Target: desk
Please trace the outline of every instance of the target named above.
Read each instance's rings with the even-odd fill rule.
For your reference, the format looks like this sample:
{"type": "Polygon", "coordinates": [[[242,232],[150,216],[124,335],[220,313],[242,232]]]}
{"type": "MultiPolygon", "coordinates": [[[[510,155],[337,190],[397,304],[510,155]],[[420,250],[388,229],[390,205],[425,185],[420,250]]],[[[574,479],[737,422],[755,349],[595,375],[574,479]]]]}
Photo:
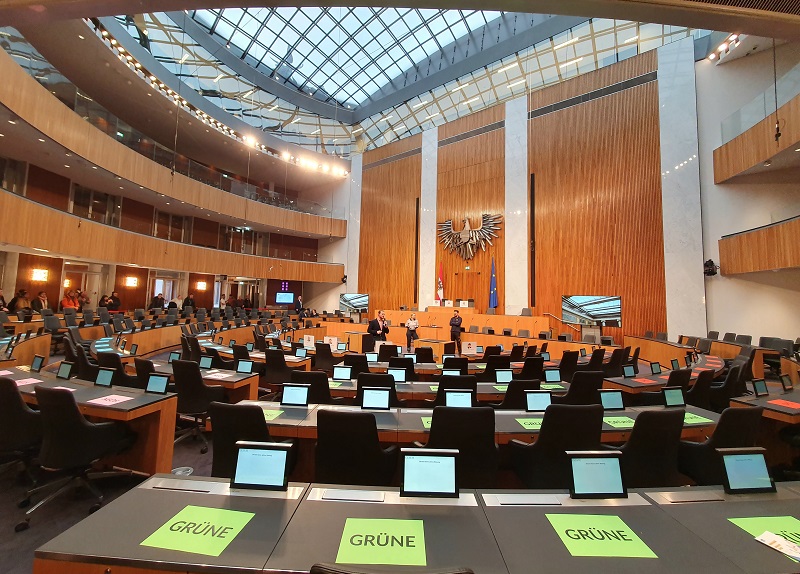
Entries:
{"type": "MultiPolygon", "coordinates": [[[[736,343],[717,340],[713,340],[710,349],[710,353],[721,357],[724,359],[732,359],[739,355],[743,346],[736,343]]],[[[752,366],[753,378],[764,378],[764,358],[768,356],[777,359],[780,357],[780,353],[772,349],[757,347],[752,366]]]]}
{"type": "Polygon", "coordinates": [[[173,447],[177,402],[177,398],[175,394],[157,395],[126,387],[113,387],[109,389],[97,387],[92,383],[75,379],[67,381],[56,379],[50,372],[31,373],[29,369],[16,368],[7,370],[12,373],[3,375],[18,381],[25,379],[37,379],[29,383],[18,387],[23,398],[28,404],[36,404],[34,388],[37,384],[50,387],[59,386],[76,389],[73,394],[81,412],[88,417],[126,422],[132,430],[138,433],[136,442],[131,449],[119,455],[105,459],[109,464],[148,474],[170,471],[172,467],[173,447]],[[88,401],[112,394],[130,396],[131,399],[112,406],[91,404],[88,401]]]}
{"type": "Polygon", "coordinates": [[[23,337],[13,350],[12,354],[10,358],[5,354],[5,349],[12,337],[3,337],[0,341],[0,358],[9,360],[2,362],[6,366],[29,366],[32,362],[35,355],[39,355],[45,357],[44,366],[49,362],[51,343],[51,336],[48,332],[41,335],[33,335],[27,339],[23,337]]]}
{"type": "MultiPolygon", "coordinates": [[[[617,389],[627,393],[635,394],[647,391],[658,391],[667,384],[671,370],[664,370],[661,374],[655,375],[651,374],[649,367],[640,368],[640,374],[630,378],[620,377],[613,377],[604,379],[603,388],[612,389],[617,389]],[[642,373],[643,369],[647,373],[642,373]]],[[[719,358],[707,355],[703,355],[698,362],[693,365],[691,379],[696,379],[700,372],[704,370],[711,370],[717,373],[723,368],[723,363],[719,358]]]]}
{"type": "Polygon", "coordinates": [[[788,374],[790,378],[795,386],[800,386],[800,363],[796,359],[781,357],[781,374],[788,374]]]}
{"type": "Polygon", "coordinates": [[[657,362],[666,367],[670,365],[672,359],[678,359],[681,365],[684,365],[684,358],[687,352],[692,352],[694,348],[686,345],[644,337],[625,336],[623,345],[624,347],[631,346],[631,349],[640,348],[639,359],[649,362],[657,362]]]}
{"type": "MultiPolygon", "coordinates": [[[[287,365],[292,368],[307,371],[311,370],[311,356],[302,358],[291,355],[284,354],[284,359],[287,365]]],[[[231,348],[210,342],[201,340],[200,345],[204,348],[215,348],[220,354],[226,358],[233,358],[233,352],[231,348]]],[[[264,352],[254,350],[249,352],[249,355],[252,360],[263,363],[267,360],[264,352]]]]}
{"type": "MultiPolygon", "coordinates": [[[[200,369],[203,380],[207,385],[223,386],[226,390],[226,396],[229,403],[237,403],[243,400],[254,400],[258,398],[259,382],[259,377],[257,373],[249,374],[242,374],[227,370],[215,369],[200,369]]],[[[173,369],[172,364],[165,362],[153,363],[156,373],[165,374],[173,378],[173,369]]]]}

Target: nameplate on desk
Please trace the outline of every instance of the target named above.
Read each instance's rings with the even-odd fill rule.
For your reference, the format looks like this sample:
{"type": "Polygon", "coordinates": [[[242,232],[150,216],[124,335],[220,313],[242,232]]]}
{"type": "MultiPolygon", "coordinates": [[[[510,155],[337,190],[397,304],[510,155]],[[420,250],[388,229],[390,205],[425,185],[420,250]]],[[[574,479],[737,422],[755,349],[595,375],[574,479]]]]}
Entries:
{"type": "Polygon", "coordinates": [[[501,506],[556,506],[561,505],[559,498],[553,494],[498,494],[494,496],[501,506]]]}
{"type": "Polygon", "coordinates": [[[66,390],[72,392],[76,392],[77,390],[78,389],[68,387],[60,386],[56,386],[51,388],[59,389],[66,390]]]}
{"type": "Polygon", "coordinates": [[[384,502],[385,498],[385,493],[381,491],[351,490],[339,489],[324,489],[321,500],[343,501],[370,502],[384,502]]]}
{"type": "Polygon", "coordinates": [[[104,406],[119,404],[133,399],[134,397],[129,396],[117,395],[114,394],[97,398],[87,401],[86,400],[87,404],[100,405],[106,405],[104,406]]]}
{"type": "Polygon", "coordinates": [[[219,380],[229,378],[234,375],[232,373],[214,372],[216,373],[206,373],[206,375],[204,378],[214,379],[219,380]]]}
{"type": "Polygon", "coordinates": [[[631,558],[659,558],[637,534],[619,516],[607,515],[573,514],[545,514],[547,518],[559,537],[573,557],[608,557],[631,558]]]}
{"type": "Polygon", "coordinates": [[[613,428],[620,429],[631,429],[634,425],[635,421],[629,417],[625,416],[603,416],[603,422],[613,428]]]}
{"type": "Polygon", "coordinates": [[[713,491],[687,491],[685,492],[667,492],[661,493],[661,496],[670,503],[710,502],[713,501],[724,501],[724,497],[720,493],[713,491]]]}
{"type": "Polygon", "coordinates": [[[777,399],[768,401],[767,400],[768,404],[772,404],[795,410],[800,410],[800,403],[795,402],[781,399],[777,399]]]}
{"type": "Polygon", "coordinates": [[[713,424],[714,421],[705,417],[692,413],[686,411],[684,418],[684,424],[713,424]]]}
{"type": "Polygon", "coordinates": [[[44,381],[34,378],[24,378],[26,379],[22,379],[15,381],[18,387],[32,384],[41,383],[44,381]]]}
{"type": "Polygon", "coordinates": [[[660,382],[655,380],[643,378],[634,378],[633,381],[643,384],[657,384],[660,382]]]}
{"type": "Polygon", "coordinates": [[[7,370],[4,370],[0,371],[0,376],[6,376],[15,374],[11,371],[7,370]]]}
{"type": "Polygon", "coordinates": [[[543,418],[517,418],[515,419],[525,430],[540,430],[542,423],[543,418]]]}
{"type": "Polygon", "coordinates": [[[335,563],[354,564],[374,564],[400,566],[427,566],[424,525],[423,520],[407,519],[387,519],[347,518],[342,534],[335,563]]]}

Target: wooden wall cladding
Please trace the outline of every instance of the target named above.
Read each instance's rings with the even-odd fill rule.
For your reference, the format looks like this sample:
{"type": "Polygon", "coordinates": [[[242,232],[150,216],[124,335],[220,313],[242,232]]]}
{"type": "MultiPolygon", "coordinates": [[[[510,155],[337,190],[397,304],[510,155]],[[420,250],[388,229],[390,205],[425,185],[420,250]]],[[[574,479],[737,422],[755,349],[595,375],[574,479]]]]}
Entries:
{"type": "MultiPolygon", "coordinates": [[[[24,289],[28,291],[28,299],[32,302],[37,295],[39,291],[46,291],[50,306],[57,311],[60,298],[62,279],[63,260],[59,258],[20,253],[18,262],[16,290],[24,289]],[[47,280],[43,282],[33,280],[33,269],[42,269],[47,271],[47,280]]],[[[9,293],[5,295],[6,301],[10,301],[14,294],[9,293]]]]}
{"type": "Polygon", "coordinates": [[[67,211],[69,206],[70,188],[70,180],[66,178],[34,165],[29,165],[26,191],[26,197],[37,202],[63,211],[67,211]]]}
{"type": "MultiPolygon", "coordinates": [[[[455,231],[463,229],[463,220],[468,217],[472,228],[478,228],[483,214],[503,214],[505,207],[505,129],[499,129],[440,147],[438,153],[437,223],[452,219],[455,231]]],[[[436,277],[430,279],[436,283],[440,266],[442,270],[445,299],[474,299],[477,312],[485,312],[488,306],[492,256],[495,260],[499,310],[504,308],[505,276],[504,272],[505,236],[505,219],[498,236],[485,251],[479,250],[473,259],[466,261],[455,252],[446,251],[442,243],[437,243],[436,264],[436,277]]],[[[488,116],[492,121],[501,121],[502,117],[497,118],[495,108],[490,108],[484,119],[488,116]]],[[[474,124],[465,124],[467,130],[479,127],[474,124]]],[[[522,273],[518,280],[525,281],[522,273]]]]}
{"type": "Polygon", "coordinates": [[[389,157],[411,151],[421,147],[422,138],[421,133],[413,136],[364,152],[363,157],[363,166],[366,168],[371,164],[389,157]]]}
{"type": "Polygon", "coordinates": [[[263,278],[279,278],[304,281],[339,283],[344,271],[344,265],[285,260],[219,251],[144,236],[86,220],[49,208],[7,192],[0,191],[3,208],[0,212],[0,242],[30,247],[36,246],[70,257],[90,257],[96,261],[134,263],[143,267],[177,271],[263,278]]]}
{"type": "Polygon", "coordinates": [[[127,198],[123,198],[122,204],[120,226],[123,229],[147,235],[151,235],[153,231],[154,212],[155,210],[153,206],[127,198]]]}
{"type": "Polygon", "coordinates": [[[550,313],[561,317],[561,295],[619,295],[622,299],[622,331],[614,333],[618,342],[621,334],[640,334],[646,330],[666,331],[666,307],[660,175],[660,160],[657,82],[646,84],[529,120],[529,167],[534,176],[536,305],[532,314],[550,313]]]}
{"type": "Polygon", "coordinates": [[[365,165],[362,177],[362,194],[358,292],[370,294],[370,311],[381,309],[396,309],[403,305],[411,305],[415,298],[417,287],[415,275],[417,203],[421,188],[421,153],[406,158],[371,167],[365,165]]]}
{"type": "Polygon", "coordinates": [[[439,141],[497,122],[503,121],[505,117],[505,104],[498,104],[483,110],[473,113],[441,125],[438,129],[439,141]]]}
{"type": "Polygon", "coordinates": [[[195,309],[204,308],[208,310],[214,308],[213,301],[215,282],[215,275],[210,274],[190,273],[189,278],[188,290],[187,294],[193,294],[195,302],[195,309]],[[205,289],[201,290],[197,283],[205,283],[205,289]]]}
{"type": "Polygon", "coordinates": [[[729,275],[752,272],[800,267],[800,216],[783,222],[719,239],[720,270],[723,275],[729,275]]]}
{"type": "Polygon", "coordinates": [[[0,85],[0,101],[23,120],[72,152],[101,167],[135,184],[198,207],[209,212],[232,217],[238,220],[256,222],[294,231],[344,238],[346,234],[347,221],[292,211],[252,201],[207,185],[177,173],[128,148],[102,132],[68,108],[18,66],[5,51],[0,50],[0,75],[4,80],[0,85]]]}
{"type": "MultiPolygon", "coordinates": [[[[121,304],[120,310],[132,310],[138,308],[149,308],[150,301],[155,294],[148,293],[148,283],[149,269],[141,267],[121,266],[116,267],[114,291],[117,291],[121,304]],[[127,286],[127,277],[136,278],[137,282],[136,286],[127,286]]],[[[104,293],[110,296],[112,293],[104,293]]]]}

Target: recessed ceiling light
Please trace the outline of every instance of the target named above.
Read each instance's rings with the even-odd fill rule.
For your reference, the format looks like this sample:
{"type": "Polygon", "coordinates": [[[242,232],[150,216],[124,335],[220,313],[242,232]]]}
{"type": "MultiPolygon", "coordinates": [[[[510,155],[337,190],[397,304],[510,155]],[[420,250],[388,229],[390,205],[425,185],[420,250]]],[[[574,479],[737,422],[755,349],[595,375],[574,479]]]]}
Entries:
{"type": "Polygon", "coordinates": [[[98,169],[97,166],[92,166],[92,170],[93,169],[97,170],[98,169]]]}
{"type": "Polygon", "coordinates": [[[581,36],[577,36],[554,47],[553,49],[556,50],[571,44],[577,41],[581,38],[581,36]]]}
{"type": "Polygon", "coordinates": [[[85,38],[84,36],[79,34],[79,36],[78,34],[79,39],[84,40],[85,38]]]}
{"type": "Polygon", "coordinates": [[[8,123],[14,125],[16,125],[16,121],[12,120],[8,120],[8,123]]]}
{"type": "Polygon", "coordinates": [[[523,84],[527,81],[524,79],[518,81],[507,85],[507,88],[511,89],[512,88],[521,84],[523,84]]]}
{"type": "Polygon", "coordinates": [[[44,139],[40,138],[38,138],[38,141],[44,143],[45,141],[44,139]]]}
{"type": "Polygon", "coordinates": [[[65,169],[66,168],[68,168],[71,167],[67,164],[64,164],[65,169]]]}

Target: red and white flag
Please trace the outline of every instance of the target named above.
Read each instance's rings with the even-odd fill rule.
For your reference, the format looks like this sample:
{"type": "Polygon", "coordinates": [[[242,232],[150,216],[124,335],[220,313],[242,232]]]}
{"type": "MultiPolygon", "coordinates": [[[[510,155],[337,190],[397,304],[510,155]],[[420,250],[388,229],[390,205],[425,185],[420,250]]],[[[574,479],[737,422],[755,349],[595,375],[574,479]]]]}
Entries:
{"type": "Polygon", "coordinates": [[[437,285],[437,289],[436,296],[435,300],[440,302],[444,300],[444,293],[443,276],[442,265],[440,261],[440,267],[437,285]]]}

